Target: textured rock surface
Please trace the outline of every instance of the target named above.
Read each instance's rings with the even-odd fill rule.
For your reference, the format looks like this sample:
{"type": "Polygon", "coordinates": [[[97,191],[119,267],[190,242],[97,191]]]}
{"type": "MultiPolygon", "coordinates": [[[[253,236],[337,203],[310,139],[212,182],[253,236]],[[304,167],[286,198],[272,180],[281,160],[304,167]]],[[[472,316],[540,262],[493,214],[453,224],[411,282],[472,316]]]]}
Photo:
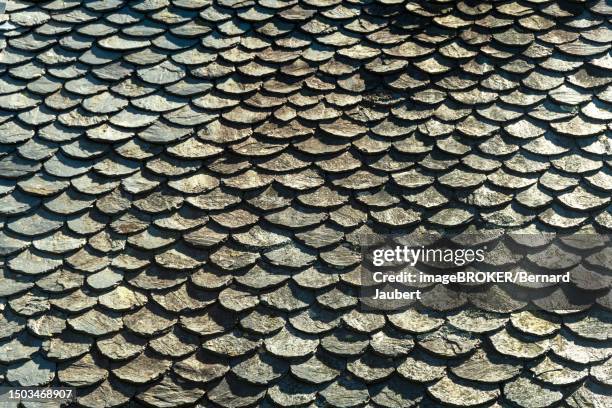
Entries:
{"type": "MultiPolygon", "coordinates": [[[[500,301],[492,306],[476,295],[452,305],[428,304],[420,311],[363,313],[358,302],[359,234],[438,229],[461,231],[473,225],[527,231],[612,231],[612,175],[612,8],[606,0],[411,1],[407,0],[149,0],[9,2],[0,23],[0,385],[60,385],[77,387],[79,407],[195,406],[210,407],[280,406],[385,407],[487,406],[491,407],[612,406],[612,302],[608,295],[572,313],[523,311],[525,304],[496,290],[500,301]]],[[[602,272],[599,279],[576,279],[574,284],[585,291],[610,287],[609,252],[593,256],[586,267],[602,272]]],[[[573,265],[558,252],[532,255],[535,263],[573,265]]]]}

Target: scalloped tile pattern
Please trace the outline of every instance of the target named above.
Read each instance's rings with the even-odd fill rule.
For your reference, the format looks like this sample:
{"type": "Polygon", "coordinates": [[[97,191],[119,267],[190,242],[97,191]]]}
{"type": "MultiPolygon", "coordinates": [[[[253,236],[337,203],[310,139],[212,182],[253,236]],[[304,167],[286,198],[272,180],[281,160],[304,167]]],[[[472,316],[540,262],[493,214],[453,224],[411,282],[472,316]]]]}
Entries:
{"type": "MultiPolygon", "coordinates": [[[[612,302],[606,297],[587,310],[569,314],[521,311],[522,303],[507,301],[508,311],[474,310],[459,301],[452,309],[434,304],[419,312],[365,313],[359,309],[358,234],[483,226],[520,231],[612,231],[612,175],[612,6],[604,0],[421,1],[397,0],[158,0],[56,1],[9,1],[0,23],[0,384],[76,386],[78,407],[199,406],[233,408],[251,406],[493,407],[612,406],[612,302]]],[[[586,291],[609,285],[609,275],[600,282],[575,282],[586,291]]]]}

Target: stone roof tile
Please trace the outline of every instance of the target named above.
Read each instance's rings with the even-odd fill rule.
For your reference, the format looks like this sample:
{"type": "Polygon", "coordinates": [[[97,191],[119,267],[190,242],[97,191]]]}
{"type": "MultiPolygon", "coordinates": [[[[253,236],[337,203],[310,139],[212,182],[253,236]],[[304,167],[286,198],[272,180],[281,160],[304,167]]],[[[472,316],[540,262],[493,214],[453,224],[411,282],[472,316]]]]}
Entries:
{"type": "MultiPolygon", "coordinates": [[[[0,347],[12,347],[3,379],[18,385],[45,385],[55,378],[63,384],[76,386],[79,405],[213,405],[222,407],[327,404],[331,406],[432,406],[513,405],[527,407],[607,402],[610,311],[605,251],[596,248],[581,268],[560,252],[533,252],[529,259],[547,268],[574,267],[572,285],[584,291],[602,291],[595,303],[576,304],[560,290],[533,302],[539,313],[501,287],[476,288],[472,296],[449,299],[443,287],[430,287],[437,299],[422,301],[423,309],[394,312],[361,310],[359,237],[380,232],[403,234],[424,228],[461,230],[478,224],[531,231],[572,231],[583,226],[604,233],[612,229],[608,198],[610,73],[608,5],[603,1],[537,4],[510,0],[487,4],[386,0],[363,5],[331,0],[290,1],[172,0],[113,2],[55,1],[33,6],[16,2],[7,3],[2,50],[4,72],[0,80],[0,206],[0,254],[5,255],[0,304],[0,347]],[[550,306],[562,301],[575,311],[568,315],[550,306]]],[[[508,265],[501,257],[490,266],[508,265]]]]}

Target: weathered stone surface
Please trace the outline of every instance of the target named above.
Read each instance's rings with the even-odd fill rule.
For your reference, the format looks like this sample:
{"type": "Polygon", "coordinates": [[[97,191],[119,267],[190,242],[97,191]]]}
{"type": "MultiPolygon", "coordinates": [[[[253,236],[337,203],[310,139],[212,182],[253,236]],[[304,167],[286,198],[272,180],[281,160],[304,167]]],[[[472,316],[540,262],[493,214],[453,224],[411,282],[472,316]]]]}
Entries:
{"type": "MultiPolygon", "coordinates": [[[[484,267],[509,271],[517,261],[548,271],[573,273],[568,284],[528,303],[518,295],[534,285],[475,285],[468,296],[453,296],[447,285],[425,285],[432,296],[403,310],[368,310],[360,296],[361,286],[371,284],[361,273],[361,239],[374,233],[398,237],[430,231],[468,234],[482,227],[502,232],[601,233],[611,232],[612,74],[610,7],[606,1],[341,1],[218,0],[5,2],[0,17],[0,379],[11,386],[56,384],[79,387],[76,405],[95,408],[126,406],[211,406],[227,408],[283,406],[387,407],[490,406],[609,406],[611,317],[609,254],[603,242],[582,261],[569,254],[578,242],[567,240],[544,251],[531,240],[501,247],[484,267]],[[581,293],[597,293],[593,302],[580,302],[568,294],[576,288],[581,293]]],[[[55,405],[23,401],[24,407],[55,405]]]]}
{"type": "Polygon", "coordinates": [[[460,406],[469,406],[482,404],[494,400],[499,396],[500,392],[497,387],[491,386],[485,386],[471,387],[452,380],[445,376],[432,386],[428,387],[429,393],[437,400],[449,404],[460,406]]]}
{"type": "Polygon", "coordinates": [[[466,361],[462,364],[451,369],[454,374],[464,379],[473,381],[491,383],[497,383],[508,380],[516,376],[520,373],[520,366],[513,360],[501,358],[492,353],[488,354],[480,349],[475,353],[466,361]]]}
{"type": "Polygon", "coordinates": [[[519,378],[506,384],[504,388],[504,393],[507,399],[515,403],[528,408],[543,407],[549,406],[561,400],[563,396],[561,392],[541,386],[524,377],[519,378]]]}
{"type": "Polygon", "coordinates": [[[127,363],[123,363],[112,369],[113,374],[122,380],[132,383],[142,384],[154,380],[162,376],[165,371],[169,368],[170,362],[162,359],[154,358],[145,354],[140,354],[140,355],[127,363]]]}
{"type": "Polygon", "coordinates": [[[269,352],[280,357],[297,357],[309,355],[315,350],[319,343],[319,340],[315,337],[310,335],[306,335],[284,328],[274,336],[266,340],[264,344],[269,352]]]}
{"type": "Polygon", "coordinates": [[[105,379],[108,375],[108,371],[98,365],[91,355],[87,354],[77,360],[66,365],[59,367],[58,372],[58,378],[61,383],[71,386],[78,387],[83,387],[97,383],[105,379]]]}
{"type": "Polygon", "coordinates": [[[204,395],[205,391],[198,387],[176,379],[174,379],[169,376],[165,376],[162,380],[136,396],[137,399],[147,404],[157,407],[172,407],[178,405],[182,405],[193,404],[204,395]]]}

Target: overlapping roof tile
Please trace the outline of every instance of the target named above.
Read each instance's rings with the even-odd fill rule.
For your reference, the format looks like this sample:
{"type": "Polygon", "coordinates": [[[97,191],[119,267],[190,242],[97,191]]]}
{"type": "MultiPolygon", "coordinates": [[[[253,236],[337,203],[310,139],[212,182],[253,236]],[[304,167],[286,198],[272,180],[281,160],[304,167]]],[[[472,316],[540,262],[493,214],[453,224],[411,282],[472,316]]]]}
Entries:
{"type": "MultiPolygon", "coordinates": [[[[499,303],[490,305],[485,295],[450,299],[440,286],[437,300],[403,312],[363,311],[359,295],[359,236],[369,233],[407,233],[423,227],[456,231],[480,226],[523,231],[576,231],[586,227],[604,234],[612,230],[610,203],[612,107],[611,7],[607,1],[504,0],[495,2],[378,0],[362,3],[338,0],[172,0],[8,2],[0,23],[0,385],[77,387],[76,407],[139,406],[321,406],[344,407],[369,406],[610,406],[612,304],[607,294],[569,314],[548,307],[556,292],[538,303],[543,312],[524,311],[525,303],[492,286],[499,303]]],[[[610,287],[605,252],[576,269],[573,284],[586,292],[610,287]]],[[[546,252],[531,260],[543,264],[568,259],[546,252]]]]}

